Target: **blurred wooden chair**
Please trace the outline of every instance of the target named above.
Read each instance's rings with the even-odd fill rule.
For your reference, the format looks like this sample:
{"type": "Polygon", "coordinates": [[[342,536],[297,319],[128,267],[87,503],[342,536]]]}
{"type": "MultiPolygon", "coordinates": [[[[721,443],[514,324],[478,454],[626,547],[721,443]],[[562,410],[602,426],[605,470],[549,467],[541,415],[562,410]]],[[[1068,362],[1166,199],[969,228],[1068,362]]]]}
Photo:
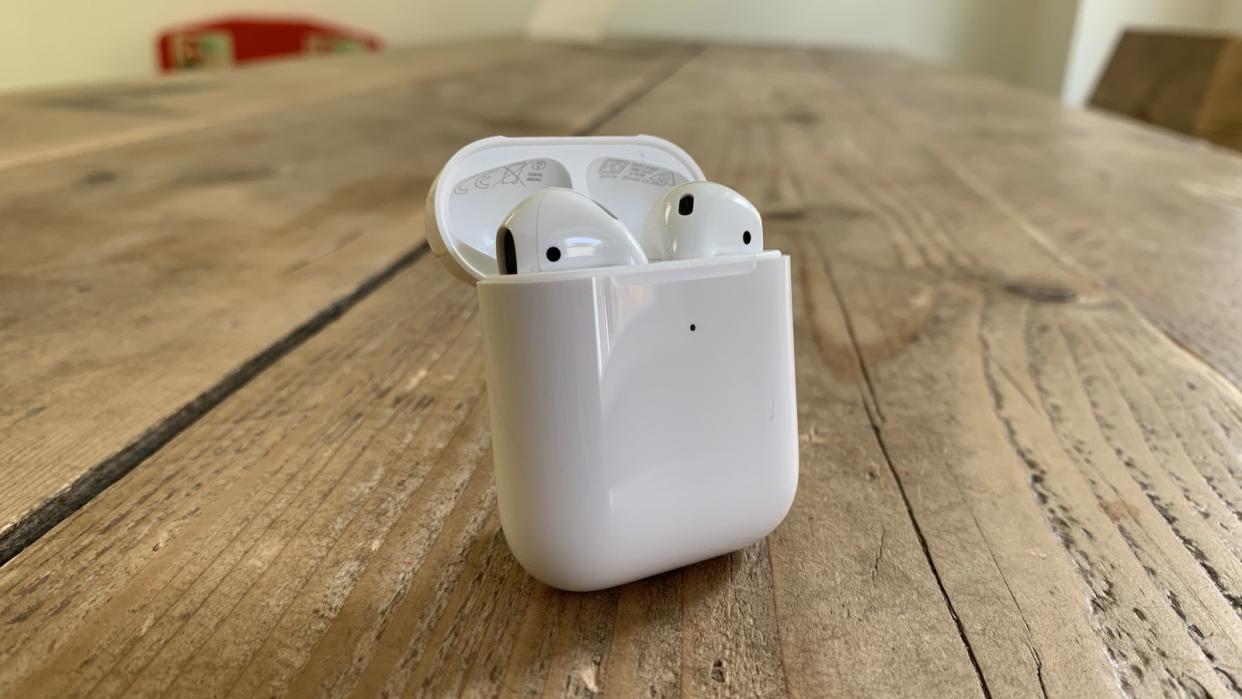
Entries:
{"type": "Polygon", "coordinates": [[[1090,101],[1091,106],[1119,113],[1142,121],[1201,138],[1242,151],[1242,38],[1225,35],[1184,34],[1130,30],[1120,39],[1090,101]]]}

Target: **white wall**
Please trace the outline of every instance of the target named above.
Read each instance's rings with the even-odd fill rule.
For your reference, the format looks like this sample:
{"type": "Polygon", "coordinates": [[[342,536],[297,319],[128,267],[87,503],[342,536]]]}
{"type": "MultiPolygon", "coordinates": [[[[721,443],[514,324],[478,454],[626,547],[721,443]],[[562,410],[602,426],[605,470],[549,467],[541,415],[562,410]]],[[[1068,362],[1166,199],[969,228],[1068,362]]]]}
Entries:
{"type": "Polygon", "coordinates": [[[535,8],[529,22],[527,33],[532,38],[541,40],[564,41],[595,41],[603,38],[607,23],[619,0],[541,0],[535,8]]]}
{"type": "Polygon", "coordinates": [[[1217,14],[1216,23],[1222,29],[1234,32],[1242,31],[1242,0],[1220,0],[1220,6],[1217,14]]]}
{"type": "Polygon", "coordinates": [[[24,87],[76,83],[154,74],[156,68],[155,37],[168,26],[214,18],[223,15],[255,15],[274,14],[307,16],[348,25],[380,36],[388,44],[396,45],[459,37],[522,33],[537,0],[350,0],[254,0],[244,3],[215,0],[126,0],[104,1],[78,0],[0,0],[0,90],[24,87]]]}
{"type": "Polygon", "coordinates": [[[1079,0],[1035,0],[1039,6],[1032,26],[1032,42],[1027,51],[1026,72],[1012,83],[1054,95],[1061,96],[1079,7],[1079,0]]]}
{"type": "Polygon", "coordinates": [[[1065,31],[1074,0],[772,0],[620,0],[604,28],[607,35],[688,38],[780,43],[829,44],[889,50],[1013,81],[1033,79],[1040,87],[1057,83],[1057,62],[1035,57],[1042,43],[1061,41],[1056,37],[1040,37],[1042,30],[1065,31]]]}
{"type": "Polygon", "coordinates": [[[1087,101],[1120,36],[1127,27],[1160,28],[1175,31],[1242,31],[1242,0],[770,0],[766,2],[744,0],[610,0],[617,5],[604,27],[606,35],[675,37],[762,42],[824,44],[893,50],[923,60],[950,65],[1058,96],[1072,105],[1087,101]]]}
{"type": "Polygon", "coordinates": [[[683,38],[850,46],[888,50],[990,76],[1060,96],[1073,104],[1088,99],[1121,31],[1131,25],[1242,31],[1242,0],[482,0],[253,0],[243,11],[226,0],[125,0],[110,2],[83,0],[9,0],[0,12],[0,89],[94,81],[152,74],[155,69],[155,36],[169,26],[232,14],[278,14],[312,16],[376,33],[390,45],[476,36],[528,33],[539,38],[593,40],[605,36],[683,38]]]}

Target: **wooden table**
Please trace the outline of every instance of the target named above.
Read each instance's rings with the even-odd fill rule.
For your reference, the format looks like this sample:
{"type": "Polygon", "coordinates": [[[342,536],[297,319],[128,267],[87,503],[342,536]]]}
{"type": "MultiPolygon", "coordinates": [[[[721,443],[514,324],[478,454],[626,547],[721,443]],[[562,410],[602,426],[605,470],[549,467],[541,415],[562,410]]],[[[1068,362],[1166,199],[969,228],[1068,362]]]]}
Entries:
{"type": "Polygon", "coordinates": [[[0,695],[34,696],[467,694],[1077,696],[1242,694],[1242,159],[1194,141],[891,56],[844,52],[612,43],[587,49],[507,40],[290,64],[233,73],[10,96],[0,106],[0,553],[0,695]],[[429,181],[458,146],[487,134],[657,133],[689,149],[712,177],[748,194],[766,215],[768,243],[792,254],[802,463],[798,501],[773,536],[735,554],[597,594],[559,593],[535,582],[511,559],[496,519],[474,292],[425,255],[420,210],[429,181]]]}

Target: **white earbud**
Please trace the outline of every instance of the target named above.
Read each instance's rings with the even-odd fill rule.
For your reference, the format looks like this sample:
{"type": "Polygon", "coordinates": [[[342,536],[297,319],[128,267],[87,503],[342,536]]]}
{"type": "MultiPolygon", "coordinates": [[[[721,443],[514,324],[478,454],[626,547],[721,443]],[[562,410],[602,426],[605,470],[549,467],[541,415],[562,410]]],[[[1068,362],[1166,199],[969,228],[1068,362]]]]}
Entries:
{"type": "Polygon", "coordinates": [[[713,182],[689,182],[672,188],[658,200],[646,217],[642,233],[642,247],[651,260],[677,260],[756,252],[763,250],[762,220],[756,208],[744,197],[728,187],[713,182]]]}
{"type": "Polygon", "coordinates": [[[647,259],[633,235],[614,215],[592,199],[573,190],[561,188],[547,188],[532,194],[516,206],[503,221],[497,233],[496,256],[500,274],[511,274],[646,263],[647,259]]]}

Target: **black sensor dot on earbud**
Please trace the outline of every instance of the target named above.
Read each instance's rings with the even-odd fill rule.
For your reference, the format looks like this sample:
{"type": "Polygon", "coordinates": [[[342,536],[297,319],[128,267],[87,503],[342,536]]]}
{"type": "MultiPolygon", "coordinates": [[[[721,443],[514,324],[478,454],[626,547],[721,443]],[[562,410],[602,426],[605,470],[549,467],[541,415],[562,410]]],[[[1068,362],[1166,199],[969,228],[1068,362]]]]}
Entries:
{"type": "Polygon", "coordinates": [[[681,197],[678,203],[678,213],[684,216],[689,215],[693,212],[694,204],[694,197],[688,194],[681,197]]]}
{"type": "Polygon", "coordinates": [[[546,252],[546,258],[551,262],[557,262],[561,257],[561,252],[558,247],[553,246],[548,248],[546,252]]]}
{"type": "Polygon", "coordinates": [[[751,241],[752,237],[750,231],[744,231],[742,237],[744,244],[749,245],[751,241]]]}

